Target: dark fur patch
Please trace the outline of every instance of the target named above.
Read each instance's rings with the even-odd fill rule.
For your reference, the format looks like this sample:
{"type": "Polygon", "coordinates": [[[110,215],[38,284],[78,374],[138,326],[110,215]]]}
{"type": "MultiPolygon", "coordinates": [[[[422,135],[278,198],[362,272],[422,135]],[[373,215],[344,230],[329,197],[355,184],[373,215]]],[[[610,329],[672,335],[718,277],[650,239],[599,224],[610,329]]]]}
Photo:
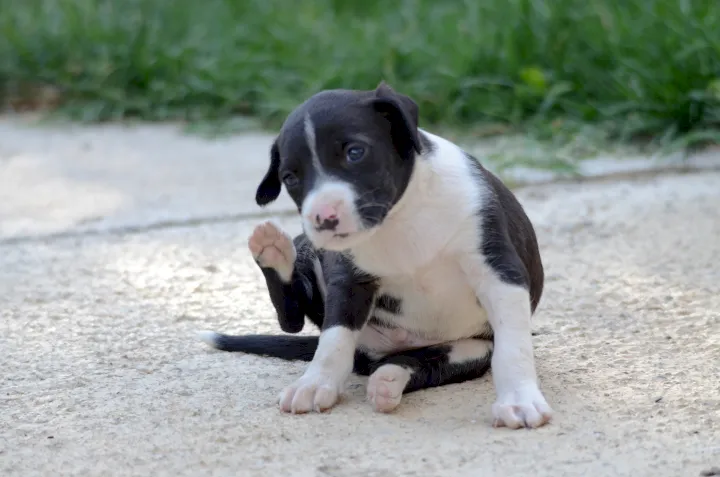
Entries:
{"type": "Polygon", "coordinates": [[[492,327],[490,323],[486,322],[483,329],[472,338],[488,340],[493,340],[494,336],[494,332],[492,327]]]}
{"type": "Polygon", "coordinates": [[[328,296],[345,297],[340,300],[329,300],[325,302],[323,330],[333,326],[344,326],[354,330],[360,330],[369,318],[369,315],[374,303],[376,293],[379,287],[378,278],[357,269],[353,264],[350,258],[344,254],[339,252],[323,251],[321,263],[325,280],[325,284],[328,296]]]}
{"type": "Polygon", "coordinates": [[[403,392],[408,393],[423,389],[461,382],[481,377],[490,369],[492,353],[459,363],[449,363],[449,355],[452,350],[452,344],[443,344],[399,352],[385,357],[371,364],[370,374],[385,364],[393,364],[401,366],[411,371],[411,377],[403,392]]]}
{"type": "Polygon", "coordinates": [[[319,337],[315,336],[288,336],[260,335],[244,335],[238,336],[218,334],[214,346],[218,350],[233,352],[241,352],[263,356],[275,357],[286,360],[294,360],[311,361],[317,348],[319,337]]]}
{"type": "Polygon", "coordinates": [[[256,203],[262,207],[274,201],[280,194],[282,187],[282,183],[279,176],[280,158],[277,141],[274,141],[270,150],[270,163],[267,171],[256,191],[256,203]]]}
{"type": "Polygon", "coordinates": [[[394,315],[398,315],[402,313],[402,301],[399,299],[386,294],[383,294],[377,298],[376,303],[376,307],[394,315]]]}
{"type": "Polygon", "coordinates": [[[424,134],[420,130],[419,135],[420,141],[423,157],[427,157],[431,155],[435,152],[436,148],[435,144],[424,134]]]}
{"type": "Polygon", "coordinates": [[[540,300],[544,284],[544,271],[533,226],[516,197],[497,177],[485,168],[472,155],[465,153],[478,183],[489,186],[491,194],[484,207],[477,213],[481,220],[481,231],[483,239],[481,250],[487,262],[504,282],[525,287],[529,290],[532,310],[534,312],[540,300]]]}

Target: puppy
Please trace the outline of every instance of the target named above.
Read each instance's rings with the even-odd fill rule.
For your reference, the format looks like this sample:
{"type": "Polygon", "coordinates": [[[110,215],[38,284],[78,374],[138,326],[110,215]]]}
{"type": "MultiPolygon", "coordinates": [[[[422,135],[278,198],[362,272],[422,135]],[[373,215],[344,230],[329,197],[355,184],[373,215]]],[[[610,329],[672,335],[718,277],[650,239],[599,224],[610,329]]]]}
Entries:
{"type": "Polygon", "coordinates": [[[207,331],[200,338],[217,349],[310,361],[304,374],[280,393],[280,410],[295,413],[326,410],[335,405],[351,372],[369,376],[366,394],[376,411],[389,412],[398,406],[404,393],[479,378],[492,367],[497,398],[492,407],[494,425],[514,428],[542,426],[551,419],[552,411],[539,388],[531,339],[531,319],[543,292],[544,272],[534,228],[514,195],[500,180],[459,147],[418,127],[418,107],[412,99],[395,91],[383,82],[374,91],[328,90],[314,95],[289,114],[270,150],[270,165],[256,192],[256,203],[263,207],[278,197],[283,185],[298,208],[304,233],[292,238],[270,220],[255,228],[248,245],[264,276],[282,330],[293,334],[302,330],[306,317],[321,329],[320,336],[263,335],[233,336],[207,331]]]}

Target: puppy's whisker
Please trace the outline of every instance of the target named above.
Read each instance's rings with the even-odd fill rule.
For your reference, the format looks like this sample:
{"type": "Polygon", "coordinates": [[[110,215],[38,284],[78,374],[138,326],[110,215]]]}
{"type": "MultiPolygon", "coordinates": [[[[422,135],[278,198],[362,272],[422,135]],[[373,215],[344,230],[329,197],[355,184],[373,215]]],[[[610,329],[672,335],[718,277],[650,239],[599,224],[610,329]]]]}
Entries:
{"type": "Polygon", "coordinates": [[[375,203],[372,203],[368,204],[363,204],[357,208],[358,211],[367,209],[372,208],[378,208],[382,210],[389,210],[390,207],[386,204],[375,203]]]}

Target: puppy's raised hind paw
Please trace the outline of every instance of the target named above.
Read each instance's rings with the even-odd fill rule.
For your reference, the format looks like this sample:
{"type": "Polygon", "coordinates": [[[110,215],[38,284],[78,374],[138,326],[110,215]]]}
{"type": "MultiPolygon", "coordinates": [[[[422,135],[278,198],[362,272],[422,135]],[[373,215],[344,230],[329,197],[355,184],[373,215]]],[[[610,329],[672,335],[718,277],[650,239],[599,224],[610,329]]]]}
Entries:
{"type": "Polygon", "coordinates": [[[248,240],[248,246],[254,258],[261,267],[274,269],[279,275],[283,281],[289,282],[291,278],[297,253],[293,243],[292,237],[280,228],[277,224],[272,221],[266,221],[256,227],[248,240]]]}

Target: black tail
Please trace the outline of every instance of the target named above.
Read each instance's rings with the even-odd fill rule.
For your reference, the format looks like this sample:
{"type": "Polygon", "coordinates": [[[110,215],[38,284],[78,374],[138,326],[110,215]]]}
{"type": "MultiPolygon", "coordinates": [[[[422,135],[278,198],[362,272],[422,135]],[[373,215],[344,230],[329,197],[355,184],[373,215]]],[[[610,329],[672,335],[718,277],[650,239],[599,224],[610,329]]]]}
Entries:
{"type": "Polygon", "coordinates": [[[311,361],[318,346],[318,336],[276,335],[227,335],[210,331],[202,331],[198,334],[201,340],[210,346],[219,350],[233,352],[241,352],[250,354],[266,356],[289,360],[311,361]]]}

